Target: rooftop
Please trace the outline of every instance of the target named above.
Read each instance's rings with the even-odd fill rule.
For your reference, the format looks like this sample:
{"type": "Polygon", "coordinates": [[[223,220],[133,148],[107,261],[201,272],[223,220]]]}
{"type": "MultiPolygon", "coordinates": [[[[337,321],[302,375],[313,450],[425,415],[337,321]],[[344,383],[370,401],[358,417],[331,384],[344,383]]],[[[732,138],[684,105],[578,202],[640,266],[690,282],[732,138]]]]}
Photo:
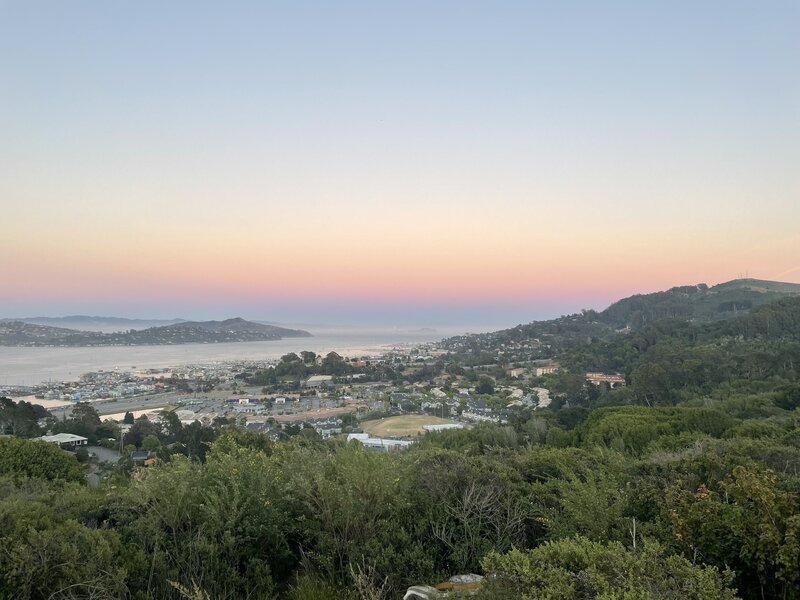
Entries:
{"type": "Polygon", "coordinates": [[[72,434],[66,433],[58,433],[60,434],[49,435],[43,436],[37,439],[44,441],[52,443],[58,443],[85,442],[89,440],[84,437],[72,434]]]}

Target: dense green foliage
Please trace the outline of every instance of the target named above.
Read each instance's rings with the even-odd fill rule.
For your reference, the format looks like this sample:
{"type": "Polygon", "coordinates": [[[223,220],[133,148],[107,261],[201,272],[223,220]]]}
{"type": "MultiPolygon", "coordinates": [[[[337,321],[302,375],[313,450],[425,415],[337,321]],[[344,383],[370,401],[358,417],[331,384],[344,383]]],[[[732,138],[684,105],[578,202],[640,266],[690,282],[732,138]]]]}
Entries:
{"type": "Polygon", "coordinates": [[[40,441],[31,441],[13,437],[2,437],[0,441],[0,476],[11,476],[15,478],[40,478],[45,480],[78,481],[83,481],[83,470],[73,456],[64,453],[56,446],[40,441]]]}
{"type": "MultiPolygon", "coordinates": [[[[487,426],[433,435],[410,452],[381,454],[335,443],[309,442],[299,437],[288,443],[265,443],[260,436],[229,430],[215,442],[204,463],[182,457],[93,491],[27,479],[6,482],[2,487],[3,543],[22,558],[39,536],[57,562],[68,549],[55,543],[69,533],[87,561],[115,578],[99,580],[80,570],[33,582],[22,572],[23,558],[4,571],[8,589],[28,589],[29,598],[52,594],[68,585],[105,587],[110,598],[120,577],[133,597],[180,598],[175,583],[188,589],[197,587],[213,598],[268,598],[289,593],[298,598],[303,589],[353,589],[357,584],[398,591],[411,584],[441,580],[454,573],[485,570],[505,575],[497,581],[518,590],[535,582],[554,597],[578,581],[589,590],[621,590],[646,584],[653,598],[666,596],[674,577],[687,581],[689,597],[731,598],[720,573],[730,567],[740,597],[797,598],[800,472],[798,417],[793,412],[774,420],[777,436],[732,437],[748,420],[726,418],[708,409],[622,407],[597,410],[571,431],[562,430],[551,415],[537,417],[546,432],[563,431],[556,444],[532,442],[533,419],[520,428],[487,426]],[[582,559],[595,564],[591,579],[564,574],[586,572],[582,559]],[[544,548],[538,553],[512,553],[513,548],[544,548]],[[553,566],[547,556],[573,557],[553,566]],[[718,569],[692,568],[689,562],[718,569]]],[[[44,443],[13,441],[48,449],[44,443]]]]}
{"type": "MultiPolygon", "coordinates": [[[[800,298],[790,298],[757,308],[747,315],[731,320],[697,325],[682,321],[662,321],[627,335],[619,335],[608,341],[594,341],[566,352],[562,360],[565,366],[574,371],[618,371],[625,374],[630,383],[629,388],[619,393],[633,395],[630,399],[616,399],[614,403],[633,401],[648,405],[677,403],[711,395],[721,389],[751,391],[755,386],[775,392],[779,383],[791,387],[797,379],[800,366],[800,298]]],[[[800,400],[795,392],[787,401],[797,406],[800,400]]]]}
{"type": "Polygon", "coordinates": [[[732,600],[737,596],[727,587],[732,574],[721,575],[712,567],[697,567],[684,558],[673,555],[666,556],[658,545],[649,542],[641,552],[630,551],[619,543],[600,544],[581,537],[543,543],[538,548],[525,552],[515,550],[506,555],[490,554],[484,561],[484,567],[491,577],[485,596],[515,597],[524,600],[577,600],[587,598],[654,600],[674,599],[709,600],[732,600]]]}
{"type": "Polygon", "coordinates": [[[41,406],[23,401],[15,402],[9,398],[4,397],[0,397],[0,435],[5,434],[28,438],[42,435],[42,430],[38,423],[39,420],[47,417],[49,413],[41,406]]]}

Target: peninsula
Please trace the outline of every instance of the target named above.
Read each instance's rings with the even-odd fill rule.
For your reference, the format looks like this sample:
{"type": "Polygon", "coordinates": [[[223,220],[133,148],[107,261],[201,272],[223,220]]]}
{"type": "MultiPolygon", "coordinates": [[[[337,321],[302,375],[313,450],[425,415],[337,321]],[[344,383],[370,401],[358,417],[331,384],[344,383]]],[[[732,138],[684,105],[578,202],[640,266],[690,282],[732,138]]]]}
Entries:
{"type": "Polygon", "coordinates": [[[233,318],[221,321],[185,322],[139,330],[130,330],[123,332],[106,333],[94,331],[86,331],[26,323],[18,320],[0,320],[0,346],[48,346],[69,347],[92,346],[168,345],[173,344],[237,342],[264,341],[279,340],[285,337],[311,337],[310,332],[252,322],[241,318],[233,318]]]}

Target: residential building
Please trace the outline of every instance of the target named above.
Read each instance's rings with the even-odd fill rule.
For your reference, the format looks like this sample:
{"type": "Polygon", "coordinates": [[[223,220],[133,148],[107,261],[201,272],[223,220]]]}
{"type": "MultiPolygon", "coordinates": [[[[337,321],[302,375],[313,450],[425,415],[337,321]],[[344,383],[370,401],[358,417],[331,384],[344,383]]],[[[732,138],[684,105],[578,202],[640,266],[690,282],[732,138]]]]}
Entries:
{"type": "Polygon", "coordinates": [[[612,388],[618,385],[625,386],[625,378],[619,374],[611,374],[592,372],[594,373],[586,373],[586,380],[595,385],[599,385],[606,382],[612,388]]]}
{"type": "Polygon", "coordinates": [[[84,437],[67,433],[58,433],[60,434],[46,435],[36,439],[50,443],[55,444],[64,449],[73,449],[79,446],[84,446],[88,444],[88,439],[84,437]]]}

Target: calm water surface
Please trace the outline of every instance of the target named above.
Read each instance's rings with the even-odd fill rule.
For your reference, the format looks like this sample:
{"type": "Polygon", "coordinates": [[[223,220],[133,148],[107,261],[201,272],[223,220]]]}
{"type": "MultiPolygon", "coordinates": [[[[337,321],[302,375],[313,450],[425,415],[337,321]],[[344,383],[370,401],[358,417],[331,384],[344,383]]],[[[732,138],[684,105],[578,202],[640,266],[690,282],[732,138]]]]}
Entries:
{"type": "Polygon", "coordinates": [[[345,356],[369,355],[382,353],[396,346],[436,341],[448,336],[462,333],[484,331],[488,328],[474,327],[449,328],[432,331],[364,330],[311,331],[314,337],[261,342],[143,346],[125,346],[68,348],[0,347],[0,385],[33,385],[50,380],[58,381],[76,379],[84,373],[101,370],[125,370],[149,368],[158,368],[239,360],[266,360],[278,358],[286,353],[308,350],[320,353],[335,351],[345,356]]]}

